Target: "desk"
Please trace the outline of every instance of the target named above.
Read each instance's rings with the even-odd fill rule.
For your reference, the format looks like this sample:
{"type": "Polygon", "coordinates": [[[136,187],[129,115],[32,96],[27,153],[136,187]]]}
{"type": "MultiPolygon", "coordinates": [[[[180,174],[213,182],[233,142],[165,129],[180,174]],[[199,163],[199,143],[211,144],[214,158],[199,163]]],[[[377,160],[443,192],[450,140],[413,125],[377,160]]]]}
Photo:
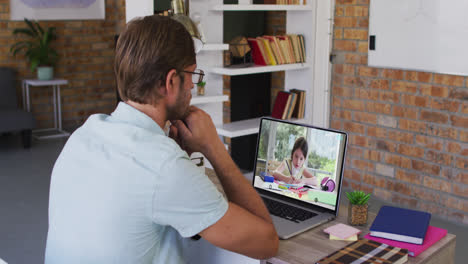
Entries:
{"type": "MultiPolygon", "coordinates": [[[[287,240],[280,240],[279,251],[277,256],[267,260],[266,263],[277,264],[282,264],[289,263],[293,264],[300,263],[315,263],[315,262],[352,242],[340,241],[332,241],[328,239],[328,235],[322,231],[325,228],[341,222],[346,224],[347,216],[347,205],[340,205],[339,215],[336,220],[312,229],[287,240]]],[[[444,238],[416,257],[408,257],[409,261],[406,263],[415,264],[429,263],[432,264],[441,263],[453,264],[455,255],[456,236],[452,234],[447,234],[444,238]]],[[[206,173],[215,184],[221,192],[222,190],[221,185],[213,170],[206,168],[206,173]]],[[[363,231],[361,234],[362,236],[366,234],[376,215],[375,213],[369,212],[368,225],[361,227],[356,227],[363,231]]]]}
{"type": "Polygon", "coordinates": [[[55,79],[53,80],[23,80],[22,84],[23,102],[23,107],[29,112],[31,112],[30,91],[30,87],[37,87],[52,86],[53,90],[53,94],[52,101],[53,99],[54,119],[54,127],[52,128],[33,130],[33,136],[38,139],[53,138],[68,136],[71,134],[62,129],[61,101],[60,92],[60,85],[67,85],[69,81],[61,79],[55,79]],[[54,134],[40,135],[41,132],[47,132],[50,131],[54,134]]]}

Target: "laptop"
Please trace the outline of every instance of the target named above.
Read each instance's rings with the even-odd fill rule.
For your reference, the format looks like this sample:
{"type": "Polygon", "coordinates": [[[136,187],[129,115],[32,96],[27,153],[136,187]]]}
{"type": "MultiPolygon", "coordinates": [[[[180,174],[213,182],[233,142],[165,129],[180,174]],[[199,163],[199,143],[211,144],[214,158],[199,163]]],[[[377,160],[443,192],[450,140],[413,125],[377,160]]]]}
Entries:
{"type": "Polygon", "coordinates": [[[347,133],[336,130],[321,128],[289,121],[263,117],[260,121],[259,135],[257,141],[256,152],[252,185],[262,198],[270,213],[277,232],[281,239],[286,239],[312,228],[337,218],[339,205],[347,140],[347,133]]]}

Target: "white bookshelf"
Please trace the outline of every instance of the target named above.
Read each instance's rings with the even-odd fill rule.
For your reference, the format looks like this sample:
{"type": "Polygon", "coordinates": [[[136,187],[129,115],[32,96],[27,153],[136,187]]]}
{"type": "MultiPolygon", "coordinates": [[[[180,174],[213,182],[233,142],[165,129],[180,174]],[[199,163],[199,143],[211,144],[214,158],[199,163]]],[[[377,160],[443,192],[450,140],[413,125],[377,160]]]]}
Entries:
{"type": "Polygon", "coordinates": [[[298,63],[294,64],[286,64],[271,66],[263,66],[255,65],[248,67],[243,68],[227,67],[217,67],[209,69],[208,71],[216,74],[232,76],[242,75],[271,72],[283,71],[298,70],[308,69],[310,66],[306,63],[298,63]]]}
{"type": "Polygon", "coordinates": [[[208,43],[204,44],[201,50],[202,51],[217,51],[228,50],[229,48],[229,44],[225,44],[211,43],[208,43]]]}
{"type": "MultiPolygon", "coordinates": [[[[193,95],[190,104],[192,105],[196,105],[212,103],[217,103],[224,102],[229,100],[229,96],[228,95],[218,94],[215,92],[213,92],[209,91],[211,92],[206,92],[205,95],[196,95],[196,93],[193,95]]],[[[208,91],[209,87],[204,88],[208,91]]],[[[196,87],[193,89],[196,90],[196,87]]]]}
{"type": "MultiPolygon", "coordinates": [[[[227,137],[232,138],[249,135],[256,134],[258,133],[259,129],[260,122],[260,118],[249,119],[228,123],[217,127],[218,134],[227,137]]],[[[304,119],[293,119],[285,121],[289,121],[301,123],[305,123],[308,122],[304,119]]]]}
{"type": "Polygon", "coordinates": [[[307,5],[271,5],[257,4],[247,5],[227,4],[225,5],[216,5],[213,7],[213,11],[310,11],[314,9],[311,6],[307,5]]]}

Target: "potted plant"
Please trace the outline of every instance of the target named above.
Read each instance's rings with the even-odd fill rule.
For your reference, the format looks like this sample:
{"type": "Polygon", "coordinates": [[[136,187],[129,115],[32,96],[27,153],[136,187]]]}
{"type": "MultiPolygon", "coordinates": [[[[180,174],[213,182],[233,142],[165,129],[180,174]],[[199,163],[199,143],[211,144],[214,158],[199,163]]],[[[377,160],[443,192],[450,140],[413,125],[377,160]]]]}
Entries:
{"type": "Polygon", "coordinates": [[[206,82],[204,81],[202,81],[198,83],[197,86],[197,95],[204,95],[205,93],[205,88],[206,82]]]}
{"type": "Polygon", "coordinates": [[[13,31],[13,35],[24,35],[29,38],[26,40],[22,39],[12,45],[10,51],[15,55],[19,53],[24,53],[30,64],[31,70],[33,73],[37,68],[37,78],[41,80],[48,80],[53,78],[53,67],[57,61],[58,55],[55,49],[51,45],[52,41],[56,39],[56,32],[54,27],[50,27],[46,29],[42,28],[37,21],[31,21],[25,18],[24,20],[28,28],[18,28],[13,31]]]}
{"type": "Polygon", "coordinates": [[[346,192],[346,195],[349,200],[348,215],[348,223],[352,225],[364,225],[367,223],[368,209],[368,201],[371,195],[366,193],[362,191],[353,191],[351,192],[346,192]]]}

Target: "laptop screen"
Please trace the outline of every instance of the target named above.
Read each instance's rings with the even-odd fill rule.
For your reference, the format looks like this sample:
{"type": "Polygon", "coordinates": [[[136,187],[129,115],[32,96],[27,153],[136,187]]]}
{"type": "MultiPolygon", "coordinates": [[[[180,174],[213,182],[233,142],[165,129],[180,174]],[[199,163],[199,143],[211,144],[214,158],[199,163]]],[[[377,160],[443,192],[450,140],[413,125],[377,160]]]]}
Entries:
{"type": "Polygon", "coordinates": [[[294,123],[287,121],[268,118],[262,118],[259,132],[253,182],[254,187],[278,195],[283,196],[331,210],[336,211],[341,186],[344,160],[347,137],[346,133],[328,129],[319,128],[307,125],[294,123]]]}

